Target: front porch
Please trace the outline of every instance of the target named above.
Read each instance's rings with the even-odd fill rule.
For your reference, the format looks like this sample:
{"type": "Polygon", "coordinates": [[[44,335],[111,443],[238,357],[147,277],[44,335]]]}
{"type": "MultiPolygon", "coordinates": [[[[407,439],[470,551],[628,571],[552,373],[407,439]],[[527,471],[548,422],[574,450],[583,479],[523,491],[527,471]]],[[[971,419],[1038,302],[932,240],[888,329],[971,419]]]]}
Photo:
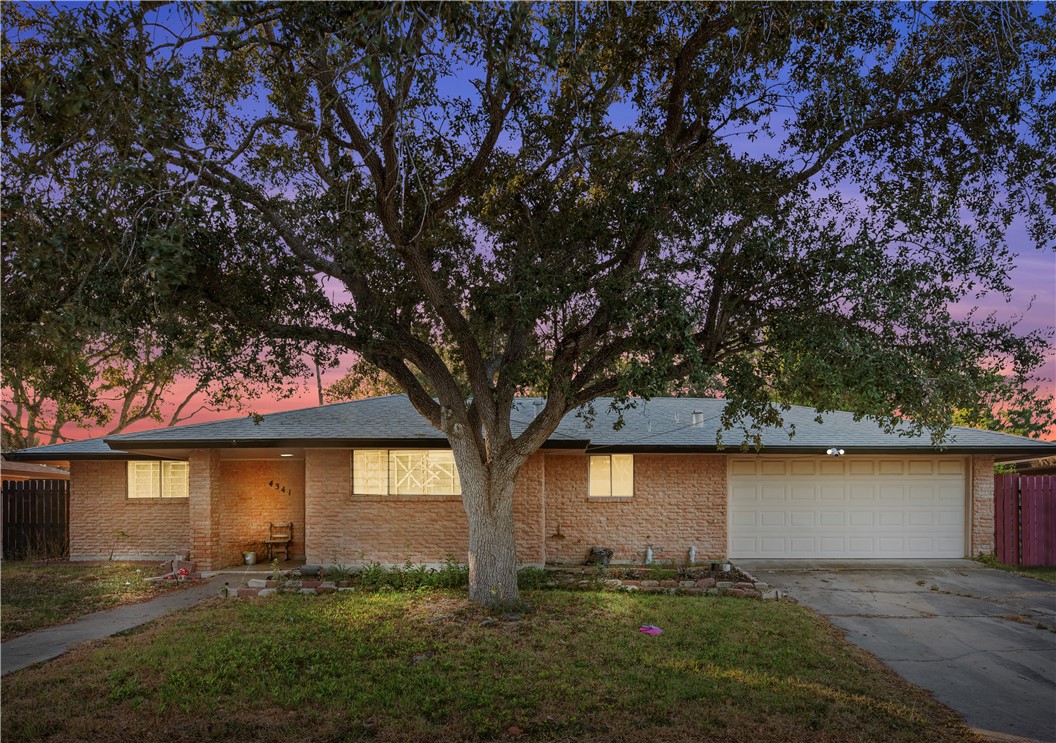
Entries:
{"type": "Polygon", "coordinates": [[[213,571],[230,568],[266,572],[273,569],[265,554],[269,523],[293,522],[293,529],[288,562],[293,568],[303,564],[305,552],[304,467],[303,456],[281,457],[274,451],[266,458],[240,458],[254,453],[215,449],[193,449],[188,453],[189,471],[189,500],[190,556],[200,571],[213,571]],[[258,565],[244,566],[244,552],[256,552],[258,565]]]}

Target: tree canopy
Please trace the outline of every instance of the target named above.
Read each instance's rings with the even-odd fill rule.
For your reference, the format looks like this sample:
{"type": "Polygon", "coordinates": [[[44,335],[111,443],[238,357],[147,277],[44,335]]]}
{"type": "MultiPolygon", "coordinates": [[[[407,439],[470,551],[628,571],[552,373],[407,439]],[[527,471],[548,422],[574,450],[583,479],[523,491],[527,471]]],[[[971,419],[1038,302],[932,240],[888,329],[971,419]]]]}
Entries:
{"type": "Polygon", "coordinates": [[[36,292],[66,275],[49,306],[24,308],[37,327],[91,309],[166,337],[208,338],[203,358],[216,367],[277,379],[297,371],[308,356],[325,364],[352,350],[398,383],[421,414],[450,438],[463,481],[471,536],[472,592],[511,595],[508,572],[479,579],[481,564],[513,559],[480,525],[501,523],[516,472],[569,411],[600,396],[646,396],[679,387],[723,394],[730,422],[750,413],[758,425],[780,420],[780,400],[803,399],[823,411],[840,407],[894,425],[907,417],[942,433],[957,409],[974,408],[991,389],[996,368],[1028,376],[1040,363],[1047,339],[992,317],[954,315],[950,307],[989,292],[1009,294],[1009,225],[1023,224],[1036,248],[1054,247],[1054,9],[1017,4],[455,3],[258,3],[5,8],[3,91],[5,292],[36,292]],[[516,437],[509,428],[511,401],[529,387],[548,398],[539,415],[516,437]]]}

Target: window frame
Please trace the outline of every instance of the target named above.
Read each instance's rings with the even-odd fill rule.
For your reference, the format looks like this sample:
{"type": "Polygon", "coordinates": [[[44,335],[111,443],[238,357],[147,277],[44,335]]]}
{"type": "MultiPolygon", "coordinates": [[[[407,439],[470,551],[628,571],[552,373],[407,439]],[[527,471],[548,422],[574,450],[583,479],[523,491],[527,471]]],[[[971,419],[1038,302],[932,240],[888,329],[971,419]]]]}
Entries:
{"type": "MultiPolygon", "coordinates": [[[[430,498],[460,498],[462,493],[460,478],[451,449],[410,448],[392,449],[388,448],[378,449],[352,449],[350,459],[350,495],[359,498],[407,498],[411,499],[430,498]],[[400,458],[412,460],[421,457],[424,468],[422,475],[423,484],[421,491],[404,489],[401,492],[397,477],[400,458]],[[374,474],[362,475],[358,478],[361,485],[357,487],[357,455],[361,455],[360,459],[368,460],[368,454],[372,458],[379,454],[385,454],[382,466],[383,475],[374,474]],[[429,491],[433,475],[430,471],[432,467],[443,468],[449,464],[452,470],[450,484],[444,488],[439,488],[429,491]],[[376,483],[383,478],[385,483],[383,493],[381,487],[374,485],[374,490],[370,492],[362,492],[359,487],[370,487],[369,483],[376,483]],[[431,457],[442,455],[446,461],[438,462],[430,462],[431,457]]],[[[418,466],[412,462],[410,467],[418,466]]]]}
{"type": "Polygon", "coordinates": [[[185,501],[189,499],[189,463],[182,460],[127,460],[126,465],[126,500],[135,501],[185,501]],[[149,495],[139,495],[140,476],[134,472],[145,466],[150,468],[151,491],[149,495]],[[178,480],[182,480],[182,487],[172,487],[173,468],[178,472],[182,469],[182,477],[176,476],[178,480]],[[177,490],[177,494],[171,494],[171,490],[177,490]]]}
{"type": "Polygon", "coordinates": [[[590,454],[588,458],[588,482],[587,493],[588,499],[607,500],[628,500],[633,498],[635,489],[634,458],[634,454],[612,454],[598,455],[590,454]],[[629,491],[617,493],[614,462],[616,458],[625,460],[625,466],[629,467],[629,491]],[[596,482],[594,472],[595,460],[607,460],[607,493],[595,493],[595,486],[596,482]]]}

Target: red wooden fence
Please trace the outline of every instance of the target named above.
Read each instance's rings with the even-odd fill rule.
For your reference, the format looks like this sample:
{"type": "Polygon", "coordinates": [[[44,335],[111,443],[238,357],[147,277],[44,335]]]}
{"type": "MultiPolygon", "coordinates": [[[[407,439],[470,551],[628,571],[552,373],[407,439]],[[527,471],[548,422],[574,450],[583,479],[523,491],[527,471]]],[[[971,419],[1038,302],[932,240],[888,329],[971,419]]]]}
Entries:
{"type": "Polygon", "coordinates": [[[1056,565],[1056,475],[1034,475],[1002,474],[995,476],[995,537],[996,555],[1001,562],[1010,565],[1033,566],[1056,565]]]}

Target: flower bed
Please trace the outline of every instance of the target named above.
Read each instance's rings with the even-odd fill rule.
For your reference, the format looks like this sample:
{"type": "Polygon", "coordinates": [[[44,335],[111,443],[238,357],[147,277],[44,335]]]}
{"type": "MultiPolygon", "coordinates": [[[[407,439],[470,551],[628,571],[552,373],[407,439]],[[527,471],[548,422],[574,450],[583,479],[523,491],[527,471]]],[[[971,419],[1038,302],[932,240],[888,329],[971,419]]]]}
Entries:
{"type": "MultiPolygon", "coordinates": [[[[678,568],[646,566],[595,566],[577,567],[523,568],[518,575],[521,589],[599,590],[686,595],[717,595],[747,598],[777,598],[778,594],[765,583],[730,565],[729,569],[694,566],[678,568]]],[[[410,565],[387,568],[376,564],[359,568],[307,566],[303,576],[298,570],[276,573],[270,578],[250,579],[243,585],[227,588],[229,597],[267,596],[275,593],[326,594],[344,591],[410,591],[434,588],[459,588],[468,584],[468,569],[450,562],[439,569],[410,565]]]]}

